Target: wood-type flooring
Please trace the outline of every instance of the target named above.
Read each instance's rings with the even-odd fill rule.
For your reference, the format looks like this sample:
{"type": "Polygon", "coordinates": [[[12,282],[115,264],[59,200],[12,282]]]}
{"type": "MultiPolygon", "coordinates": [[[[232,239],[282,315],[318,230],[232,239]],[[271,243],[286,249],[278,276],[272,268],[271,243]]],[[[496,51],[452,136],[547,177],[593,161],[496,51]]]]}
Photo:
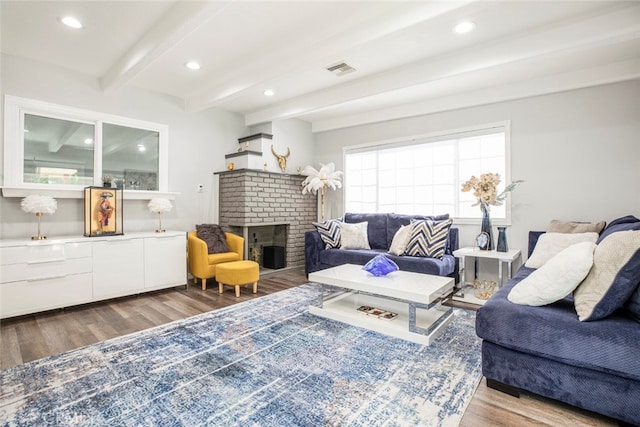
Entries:
{"type": "MultiPolygon", "coordinates": [[[[224,294],[218,294],[218,286],[209,286],[205,292],[191,282],[185,286],[102,302],[4,320],[0,323],[0,368],[5,368],[69,350],[220,308],[303,284],[307,282],[302,268],[295,268],[262,275],[258,285],[258,294],[252,294],[250,287],[241,287],[241,297],[235,298],[233,287],[225,287],[224,294]]],[[[491,426],[614,426],[618,424],[613,420],[541,397],[524,393],[518,398],[488,388],[483,378],[465,413],[460,425],[466,427],[491,426]]],[[[451,303],[466,308],[472,308],[476,306],[451,303]]]]}

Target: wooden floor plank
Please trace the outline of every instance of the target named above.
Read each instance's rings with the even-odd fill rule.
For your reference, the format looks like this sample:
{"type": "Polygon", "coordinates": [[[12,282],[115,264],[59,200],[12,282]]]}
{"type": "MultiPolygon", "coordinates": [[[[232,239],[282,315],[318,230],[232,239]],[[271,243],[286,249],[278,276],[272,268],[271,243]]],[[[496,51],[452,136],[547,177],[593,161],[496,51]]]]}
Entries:
{"type": "MultiPolygon", "coordinates": [[[[258,284],[258,294],[253,294],[250,288],[242,288],[240,297],[236,298],[232,287],[225,287],[224,294],[219,294],[217,286],[212,282],[206,291],[202,291],[199,285],[189,285],[54,311],[3,320],[0,326],[0,370],[43,357],[124,335],[253,299],[309,282],[301,268],[271,272],[262,275],[258,284]]],[[[600,427],[618,425],[613,420],[541,397],[524,393],[519,399],[489,388],[483,380],[478,387],[463,417],[460,425],[464,427],[491,426],[545,426],[574,425],[600,427]]],[[[462,308],[475,309],[474,305],[467,305],[462,308]]]]}

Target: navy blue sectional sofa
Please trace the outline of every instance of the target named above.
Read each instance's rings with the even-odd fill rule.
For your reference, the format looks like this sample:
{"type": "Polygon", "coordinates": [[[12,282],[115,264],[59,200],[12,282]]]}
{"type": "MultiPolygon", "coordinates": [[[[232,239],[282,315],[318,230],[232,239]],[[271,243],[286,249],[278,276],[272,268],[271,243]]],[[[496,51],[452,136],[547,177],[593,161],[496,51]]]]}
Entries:
{"type": "MultiPolygon", "coordinates": [[[[535,270],[522,266],[511,280],[491,297],[476,313],[476,332],[482,341],[482,369],[488,386],[515,395],[524,390],[636,425],[640,424],[640,323],[622,309],[603,319],[589,322],[579,322],[571,295],[553,304],[537,307],[513,304],[506,298],[512,288],[535,270]]],[[[533,250],[541,232],[529,232],[529,256],[533,250]]]]}
{"type": "Polygon", "coordinates": [[[408,225],[412,219],[433,219],[437,220],[448,219],[448,215],[436,217],[431,217],[385,213],[365,214],[357,213],[345,213],[344,222],[353,223],[368,222],[367,230],[370,250],[356,249],[326,249],[318,231],[309,231],[305,233],[305,274],[348,263],[352,264],[363,265],[378,254],[385,254],[399,266],[400,270],[453,277],[458,281],[458,263],[452,252],[458,248],[458,229],[453,227],[449,231],[447,246],[442,259],[408,256],[396,256],[387,253],[395,234],[402,225],[408,225]]]}

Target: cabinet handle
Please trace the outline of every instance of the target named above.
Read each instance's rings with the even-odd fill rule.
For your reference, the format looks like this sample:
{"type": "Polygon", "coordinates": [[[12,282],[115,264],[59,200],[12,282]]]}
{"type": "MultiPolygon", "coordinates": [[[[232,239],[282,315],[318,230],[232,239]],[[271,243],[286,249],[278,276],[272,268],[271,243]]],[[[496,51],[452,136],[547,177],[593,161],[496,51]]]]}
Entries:
{"type": "Polygon", "coordinates": [[[27,264],[36,264],[49,263],[65,261],[67,259],[65,258],[57,258],[55,259],[39,260],[27,261],[27,264]]]}
{"type": "Polygon", "coordinates": [[[58,279],[67,277],[67,275],[63,275],[48,276],[36,278],[29,278],[25,280],[28,282],[40,281],[47,280],[58,279]]]}

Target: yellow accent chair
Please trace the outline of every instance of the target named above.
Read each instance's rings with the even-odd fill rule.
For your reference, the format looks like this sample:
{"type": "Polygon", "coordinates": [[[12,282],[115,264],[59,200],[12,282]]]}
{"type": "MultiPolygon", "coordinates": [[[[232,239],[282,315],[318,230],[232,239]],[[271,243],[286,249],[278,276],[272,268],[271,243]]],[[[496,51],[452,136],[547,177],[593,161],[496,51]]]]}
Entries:
{"type": "Polygon", "coordinates": [[[231,233],[225,232],[226,240],[230,252],[208,254],[208,248],[206,242],[197,237],[197,231],[192,231],[188,233],[188,250],[189,266],[191,273],[194,277],[194,283],[197,283],[197,279],[201,279],[202,283],[202,290],[206,290],[206,280],[215,277],[216,269],[216,265],[223,263],[243,260],[244,246],[244,238],[231,233]]]}

